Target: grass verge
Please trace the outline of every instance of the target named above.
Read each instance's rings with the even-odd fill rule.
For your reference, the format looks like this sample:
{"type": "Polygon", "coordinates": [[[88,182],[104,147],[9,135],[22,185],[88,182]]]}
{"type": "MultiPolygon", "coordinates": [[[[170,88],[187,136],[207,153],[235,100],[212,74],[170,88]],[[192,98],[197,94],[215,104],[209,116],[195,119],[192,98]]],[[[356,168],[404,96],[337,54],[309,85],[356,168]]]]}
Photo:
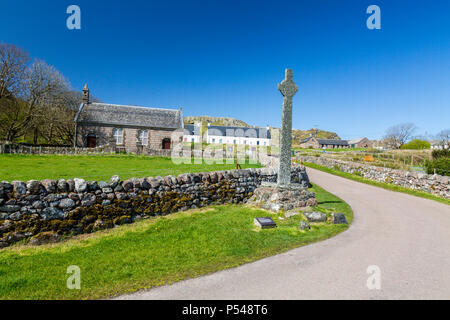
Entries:
{"type": "MultiPolygon", "coordinates": [[[[204,172],[235,169],[237,167],[232,164],[208,164],[204,162],[201,164],[176,164],[172,162],[171,158],[129,155],[32,155],[2,154],[0,157],[0,181],[5,180],[9,181],[18,180],[27,181],[32,179],[36,180],[49,179],[63,179],[81,178],[88,180],[104,180],[108,181],[113,175],[118,175],[124,180],[134,177],[138,178],[152,176],[157,176],[178,175],[183,173],[204,172]]],[[[241,164],[242,169],[260,167],[260,165],[241,164]]]]}
{"type": "Polygon", "coordinates": [[[380,182],[367,179],[359,176],[329,168],[319,165],[312,163],[302,162],[305,166],[338,176],[359,182],[383,188],[388,190],[405,193],[419,197],[437,201],[445,204],[450,205],[450,199],[446,199],[422,191],[409,189],[404,187],[399,186],[380,182]]]}
{"type": "MultiPolygon", "coordinates": [[[[269,256],[281,253],[293,248],[329,238],[347,229],[348,225],[335,225],[328,223],[312,224],[312,231],[300,231],[297,226],[304,217],[300,215],[287,219],[280,219],[281,215],[272,215],[279,227],[274,229],[258,230],[253,225],[253,218],[270,216],[267,211],[238,205],[225,205],[173,214],[163,217],[153,218],[86,236],[71,239],[62,243],[37,247],[22,245],[0,250],[0,299],[92,299],[109,297],[167,284],[248,263],[269,256]],[[81,290],[69,290],[66,286],[68,277],[67,268],[73,265],[79,266],[81,270],[81,290]]],[[[315,209],[326,213],[343,212],[350,224],[353,219],[352,210],[344,201],[315,185],[312,189],[316,194],[319,204],[315,209]]]]}

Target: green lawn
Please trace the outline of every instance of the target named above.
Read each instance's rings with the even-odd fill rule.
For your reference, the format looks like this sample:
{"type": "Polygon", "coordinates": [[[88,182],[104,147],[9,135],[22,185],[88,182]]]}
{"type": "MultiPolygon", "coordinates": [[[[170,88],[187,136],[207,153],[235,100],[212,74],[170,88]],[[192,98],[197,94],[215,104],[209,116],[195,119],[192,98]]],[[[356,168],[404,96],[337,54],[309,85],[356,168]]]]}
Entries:
{"type": "MultiPolygon", "coordinates": [[[[290,219],[281,220],[279,215],[273,216],[279,227],[275,229],[259,230],[253,226],[253,218],[270,216],[267,211],[236,205],[226,205],[191,211],[140,221],[134,224],[103,231],[89,236],[81,236],[59,244],[40,247],[17,246],[0,250],[0,299],[85,299],[104,298],[170,283],[233,267],[304,245],[331,237],[347,229],[347,225],[318,224],[312,225],[312,231],[299,231],[298,227],[302,217],[296,216],[290,219]],[[67,279],[70,275],[66,274],[67,266],[76,265],[81,268],[81,290],[69,290],[66,286],[67,279]]],[[[316,186],[311,190],[315,192],[319,203],[317,210],[328,213],[335,211],[344,212],[349,222],[353,220],[351,208],[344,201],[316,186]]]]}
{"type": "Polygon", "coordinates": [[[356,175],[340,171],[319,165],[312,163],[302,162],[305,166],[319,170],[328,173],[346,178],[352,180],[375,186],[383,188],[388,190],[405,193],[416,196],[437,201],[445,204],[450,205],[450,199],[446,199],[441,197],[436,196],[432,194],[418,190],[415,190],[392,184],[384,183],[367,179],[363,177],[356,175]]]}
{"type": "MultiPolygon", "coordinates": [[[[170,158],[127,155],[17,155],[2,154],[0,157],[0,181],[4,180],[8,181],[19,180],[23,181],[49,179],[61,179],[82,178],[86,180],[109,180],[111,176],[118,175],[124,180],[132,177],[141,178],[139,177],[158,176],[177,175],[190,172],[198,172],[235,169],[235,165],[231,164],[179,164],[181,165],[174,164],[170,158]]],[[[241,168],[257,167],[261,167],[258,165],[241,164],[241,168]]]]}

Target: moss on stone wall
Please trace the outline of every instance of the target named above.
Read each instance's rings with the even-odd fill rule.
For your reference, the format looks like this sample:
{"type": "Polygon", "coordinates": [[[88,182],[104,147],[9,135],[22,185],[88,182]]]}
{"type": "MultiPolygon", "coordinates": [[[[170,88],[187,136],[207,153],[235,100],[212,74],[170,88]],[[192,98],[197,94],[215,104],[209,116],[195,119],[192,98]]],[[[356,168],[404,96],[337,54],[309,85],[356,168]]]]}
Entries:
{"type": "MultiPolygon", "coordinates": [[[[276,181],[276,173],[271,169],[248,169],[218,172],[186,174],[175,177],[171,176],[120,181],[120,177],[114,176],[108,183],[91,181],[87,182],[81,179],[74,179],[74,181],[33,181],[26,183],[16,181],[10,184],[6,182],[0,183],[0,238],[0,249],[16,242],[33,238],[37,244],[41,239],[36,236],[42,233],[50,233],[54,236],[42,237],[53,241],[57,236],[64,237],[93,232],[132,222],[139,219],[162,215],[215,204],[238,203],[246,202],[253,194],[254,190],[264,181],[276,181]]],[[[293,174],[293,180],[305,179],[306,175],[303,169],[297,168],[293,174]]]]}

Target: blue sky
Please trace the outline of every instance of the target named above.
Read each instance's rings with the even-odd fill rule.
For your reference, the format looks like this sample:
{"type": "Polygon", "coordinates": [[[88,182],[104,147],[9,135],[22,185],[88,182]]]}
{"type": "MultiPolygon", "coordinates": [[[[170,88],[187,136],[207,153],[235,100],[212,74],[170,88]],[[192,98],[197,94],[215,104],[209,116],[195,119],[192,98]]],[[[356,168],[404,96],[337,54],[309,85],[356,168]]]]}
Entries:
{"type": "Polygon", "coordinates": [[[450,1],[378,0],[354,0],[266,1],[262,0],[210,1],[154,1],[16,0],[2,2],[0,14],[0,41],[15,44],[53,65],[67,77],[74,89],[80,90],[86,81],[93,94],[105,102],[160,107],[183,107],[184,115],[228,116],[238,118],[254,125],[280,126],[282,98],[276,84],[281,81],[286,67],[291,67],[300,90],[294,99],[293,128],[305,129],[315,127],[336,132],[343,138],[369,137],[379,139],[390,125],[413,121],[419,128],[419,133],[433,134],[450,126],[450,1]],[[82,14],[82,30],[66,29],[66,8],[73,3],[80,6],[82,14]],[[381,8],[382,30],[369,30],[366,26],[366,7],[375,3],[381,8]]]}

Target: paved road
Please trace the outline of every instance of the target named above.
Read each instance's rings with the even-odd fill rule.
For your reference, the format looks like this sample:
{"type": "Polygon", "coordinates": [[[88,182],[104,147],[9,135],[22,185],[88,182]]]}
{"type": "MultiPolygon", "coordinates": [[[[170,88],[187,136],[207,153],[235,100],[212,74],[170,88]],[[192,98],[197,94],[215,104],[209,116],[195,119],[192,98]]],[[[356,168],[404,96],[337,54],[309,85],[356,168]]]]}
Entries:
{"type": "Polygon", "coordinates": [[[312,181],[340,197],[352,206],[355,214],[354,222],[349,230],[331,239],[287,252],[232,269],[135,294],[119,297],[123,299],[377,299],[450,299],[450,207],[433,201],[390,191],[356,182],[311,169],[307,169],[312,181]],[[379,266],[381,273],[381,290],[369,290],[367,286],[367,268],[371,265],[379,266]]]}

